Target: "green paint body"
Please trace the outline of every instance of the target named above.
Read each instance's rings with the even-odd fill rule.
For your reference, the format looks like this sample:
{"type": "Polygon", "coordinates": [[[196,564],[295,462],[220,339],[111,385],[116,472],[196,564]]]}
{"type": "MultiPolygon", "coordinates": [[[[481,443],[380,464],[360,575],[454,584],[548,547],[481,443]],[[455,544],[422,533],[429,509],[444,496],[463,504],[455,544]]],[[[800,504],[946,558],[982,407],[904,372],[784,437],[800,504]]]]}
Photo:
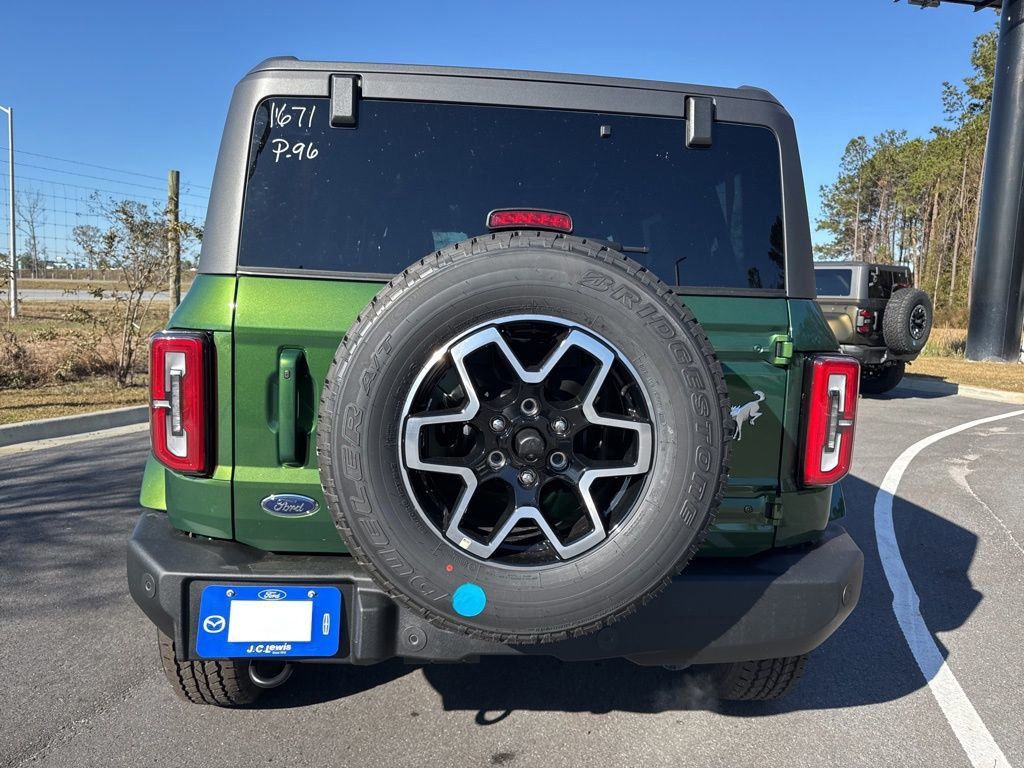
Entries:
{"type": "MultiPolygon", "coordinates": [[[[382,285],[375,282],[270,277],[199,275],[170,323],[171,328],[213,330],[215,339],[217,398],[216,470],[211,478],[188,478],[164,469],[151,458],[147,463],[140,500],[143,506],[167,510],[175,527],[202,535],[237,540],[257,548],[281,552],[342,553],[346,551],[324,502],[316,467],[316,410],[327,372],[341,338],[382,285]],[[315,514],[297,518],[274,517],[261,508],[260,501],[273,493],[297,493],[315,499],[320,506],[315,514]]],[[[845,507],[840,489],[799,490],[796,485],[803,361],[807,353],[836,351],[836,342],[815,301],[723,296],[680,296],[699,318],[720,356],[734,407],[756,402],[760,415],[743,424],[741,438],[734,443],[732,469],[726,498],[701,554],[709,556],[745,556],[814,539],[845,507]],[[792,340],[792,358],[780,362],[772,337],[792,340]]]]}

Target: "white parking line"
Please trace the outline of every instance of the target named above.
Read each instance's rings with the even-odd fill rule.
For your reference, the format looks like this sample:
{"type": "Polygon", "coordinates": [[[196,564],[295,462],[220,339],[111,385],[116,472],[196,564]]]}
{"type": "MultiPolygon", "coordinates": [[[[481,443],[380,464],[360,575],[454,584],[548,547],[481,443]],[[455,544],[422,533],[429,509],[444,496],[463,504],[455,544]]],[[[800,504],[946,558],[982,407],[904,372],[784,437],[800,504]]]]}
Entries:
{"type": "Polygon", "coordinates": [[[924,449],[944,438],[986,423],[1024,415],[1024,409],[1004,414],[976,420],[944,430],[918,441],[904,451],[887,471],[875,499],[874,518],[877,545],[885,574],[893,594],[893,610],[910,649],[933,695],[972,764],[977,768],[1009,767],[1010,764],[945,661],[920,612],[920,599],[911,581],[897,543],[892,516],[893,498],[904,473],[914,458],[924,449]]]}

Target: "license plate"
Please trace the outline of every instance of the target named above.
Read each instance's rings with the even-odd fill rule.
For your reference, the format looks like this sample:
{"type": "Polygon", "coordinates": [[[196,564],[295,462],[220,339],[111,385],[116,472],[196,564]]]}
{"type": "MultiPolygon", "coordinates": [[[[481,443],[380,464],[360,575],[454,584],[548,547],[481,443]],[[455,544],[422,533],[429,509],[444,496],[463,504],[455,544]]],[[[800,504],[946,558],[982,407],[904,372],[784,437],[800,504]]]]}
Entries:
{"type": "Polygon", "coordinates": [[[326,586],[211,585],[204,587],[201,596],[196,641],[197,654],[204,658],[310,657],[329,657],[337,654],[340,642],[342,597],[339,588],[326,586]]]}

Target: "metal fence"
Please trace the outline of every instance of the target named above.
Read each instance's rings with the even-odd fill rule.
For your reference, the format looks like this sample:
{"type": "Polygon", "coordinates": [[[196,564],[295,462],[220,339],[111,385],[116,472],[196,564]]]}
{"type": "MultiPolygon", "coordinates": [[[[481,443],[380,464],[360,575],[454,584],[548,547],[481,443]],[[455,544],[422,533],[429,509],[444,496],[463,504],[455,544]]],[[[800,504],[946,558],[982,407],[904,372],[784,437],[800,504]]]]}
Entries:
{"type": "MultiPolygon", "coordinates": [[[[157,168],[151,173],[119,169],[79,159],[64,158],[22,150],[16,147],[14,165],[16,190],[15,213],[18,257],[24,269],[19,270],[19,276],[26,278],[76,278],[79,273],[90,275],[86,279],[105,279],[85,269],[89,266],[74,238],[75,226],[92,225],[104,230],[109,224],[97,210],[96,199],[131,200],[146,204],[154,211],[163,211],[167,202],[167,181],[157,168]]],[[[204,223],[209,187],[182,180],[180,196],[180,214],[182,219],[204,223]]],[[[0,252],[6,265],[10,215],[7,195],[0,197],[0,252]]],[[[0,185],[5,189],[8,171],[7,147],[3,145],[0,149],[0,185]]]]}

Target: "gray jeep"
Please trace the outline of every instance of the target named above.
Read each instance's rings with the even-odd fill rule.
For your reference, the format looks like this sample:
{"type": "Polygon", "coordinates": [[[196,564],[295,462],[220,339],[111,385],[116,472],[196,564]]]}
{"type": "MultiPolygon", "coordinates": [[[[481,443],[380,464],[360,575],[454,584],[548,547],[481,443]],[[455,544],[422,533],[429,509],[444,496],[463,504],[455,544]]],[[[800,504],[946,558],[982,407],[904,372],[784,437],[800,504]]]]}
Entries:
{"type": "Polygon", "coordinates": [[[861,392],[868,394],[879,394],[889,391],[899,384],[905,372],[906,364],[916,359],[927,342],[932,325],[933,312],[930,298],[924,291],[913,287],[913,278],[909,267],[858,262],[815,263],[815,277],[818,302],[843,352],[857,358],[861,364],[861,392]]]}

